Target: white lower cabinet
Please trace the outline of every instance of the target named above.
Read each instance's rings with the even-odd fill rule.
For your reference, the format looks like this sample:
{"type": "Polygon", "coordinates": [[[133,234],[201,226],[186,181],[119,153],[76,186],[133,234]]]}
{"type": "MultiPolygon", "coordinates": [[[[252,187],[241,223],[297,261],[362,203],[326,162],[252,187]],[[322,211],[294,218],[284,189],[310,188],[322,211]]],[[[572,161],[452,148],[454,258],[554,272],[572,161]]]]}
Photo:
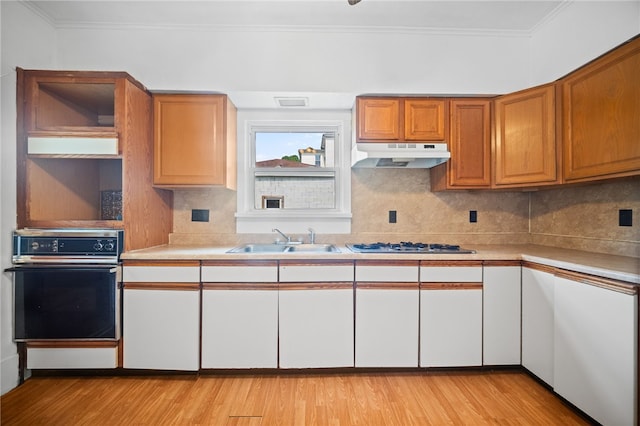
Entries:
{"type": "Polygon", "coordinates": [[[280,261],[279,306],[279,368],[309,368],[350,367],[354,366],[354,315],[353,262],[327,261],[280,261]],[[328,276],[334,281],[320,281],[328,276]]]}
{"type": "Polygon", "coordinates": [[[355,367],[418,367],[419,286],[418,277],[419,266],[418,261],[356,261],[355,358],[355,367]]]}
{"type": "Polygon", "coordinates": [[[422,262],[420,269],[420,367],[482,366],[482,267],[481,262],[456,262],[457,267],[437,262],[422,262]]]}
{"type": "Polygon", "coordinates": [[[278,300],[277,261],[239,262],[205,262],[202,267],[203,288],[202,293],[202,345],[201,368],[278,368],[278,300]]]}
{"type": "Polygon", "coordinates": [[[554,386],[554,363],[553,359],[554,347],[554,275],[552,269],[530,265],[522,268],[522,365],[539,378],[551,386],[554,386]]]}
{"type": "Polygon", "coordinates": [[[199,262],[162,263],[145,263],[132,265],[125,262],[123,269],[123,368],[195,371],[199,370],[200,340],[199,332],[200,328],[200,269],[199,262]]]}
{"type": "Polygon", "coordinates": [[[519,365],[521,361],[521,267],[519,261],[511,264],[507,262],[485,262],[483,270],[483,365],[519,365]]]}
{"type": "Polygon", "coordinates": [[[589,278],[559,274],[555,279],[554,378],[553,386],[555,391],[603,425],[634,425],[637,420],[637,364],[638,360],[637,345],[638,304],[637,295],[624,293],[589,284],[589,278]]]}

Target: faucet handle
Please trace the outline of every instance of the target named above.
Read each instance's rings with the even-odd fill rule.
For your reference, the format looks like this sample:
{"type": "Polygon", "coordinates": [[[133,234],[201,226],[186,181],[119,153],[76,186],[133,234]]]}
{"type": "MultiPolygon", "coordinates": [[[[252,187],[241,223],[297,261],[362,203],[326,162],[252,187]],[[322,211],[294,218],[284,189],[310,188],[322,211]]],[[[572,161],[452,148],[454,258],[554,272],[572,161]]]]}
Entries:
{"type": "Polygon", "coordinates": [[[315,244],[315,237],[316,235],[314,229],[308,227],[309,235],[310,244],[315,244]]]}

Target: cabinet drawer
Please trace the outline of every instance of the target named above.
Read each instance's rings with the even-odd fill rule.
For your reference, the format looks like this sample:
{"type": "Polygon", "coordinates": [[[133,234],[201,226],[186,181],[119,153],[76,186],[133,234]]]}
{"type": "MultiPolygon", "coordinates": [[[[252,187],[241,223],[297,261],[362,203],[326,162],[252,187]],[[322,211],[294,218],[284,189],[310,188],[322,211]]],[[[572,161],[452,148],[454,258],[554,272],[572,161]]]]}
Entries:
{"type": "Polygon", "coordinates": [[[417,262],[387,263],[389,264],[379,263],[366,263],[356,262],[355,275],[355,281],[382,282],[417,282],[419,269],[417,262]]]}
{"type": "Polygon", "coordinates": [[[200,266],[127,266],[123,266],[123,282],[200,282],[200,266]]]}
{"type": "Polygon", "coordinates": [[[278,269],[276,261],[256,263],[254,262],[243,264],[230,264],[224,263],[219,265],[211,264],[205,264],[202,266],[201,275],[202,282],[277,282],[278,280],[278,269]]]}
{"type": "Polygon", "coordinates": [[[117,368],[118,360],[118,349],[116,345],[112,347],[76,348],[70,348],[36,347],[27,349],[27,369],[81,369],[85,368],[94,369],[110,369],[117,368]]]}
{"type": "Polygon", "coordinates": [[[342,282],[347,281],[352,282],[354,279],[354,266],[352,262],[311,263],[287,263],[281,262],[279,271],[280,275],[280,282],[342,282]]]}
{"type": "Polygon", "coordinates": [[[428,266],[422,265],[420,268],[420,282],[482,282],[483,278],[483,273],[482,266],[428,266]]]}

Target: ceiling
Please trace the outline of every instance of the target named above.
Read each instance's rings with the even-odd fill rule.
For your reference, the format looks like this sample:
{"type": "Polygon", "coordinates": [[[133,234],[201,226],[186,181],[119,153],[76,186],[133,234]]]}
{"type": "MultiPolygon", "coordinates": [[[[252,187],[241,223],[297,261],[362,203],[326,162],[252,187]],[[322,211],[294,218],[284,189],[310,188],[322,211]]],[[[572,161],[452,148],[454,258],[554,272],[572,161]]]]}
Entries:
{"type": "Polygon", "coordinates": [[[511,32],[529,34],[571,0],[535,0],[531,1],[521,0],[449,0],[445,1],[427,0],[364,0],[353,6],[346,0],[242,0],[168,1],[164,0],[121,1],[79,0],[65,1],[45,0],[21,0],[48,20],[56,27],[105,26],[216,27],[237,27],[244,28],[267,27],[326,29],[336,28],[341,29],[375,31],[409,30],[418,31],[448,31],[511,32]]]}

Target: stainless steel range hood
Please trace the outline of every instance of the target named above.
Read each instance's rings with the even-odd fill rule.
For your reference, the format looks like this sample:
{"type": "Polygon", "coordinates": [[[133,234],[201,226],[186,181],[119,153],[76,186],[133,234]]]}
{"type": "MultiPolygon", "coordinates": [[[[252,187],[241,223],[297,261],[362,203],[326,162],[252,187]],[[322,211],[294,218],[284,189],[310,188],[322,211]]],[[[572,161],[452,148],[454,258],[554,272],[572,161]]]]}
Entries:
{"type": "Polygon", "coordinates": [[[352,150],[352,168],[430,168],[445,162],[450,158],[450,154],[445,143],[414,142],[416,143],[356,143],[352,150]]]}

